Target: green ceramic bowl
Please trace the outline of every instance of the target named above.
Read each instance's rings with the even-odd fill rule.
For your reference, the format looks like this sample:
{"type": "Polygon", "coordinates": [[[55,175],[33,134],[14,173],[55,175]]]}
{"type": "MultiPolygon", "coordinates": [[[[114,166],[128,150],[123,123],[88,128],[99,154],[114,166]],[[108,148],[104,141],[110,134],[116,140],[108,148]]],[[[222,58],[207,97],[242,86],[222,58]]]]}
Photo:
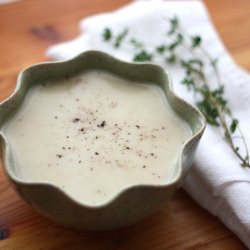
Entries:
{"type": "Polygon", "coordinates": [[[205,127],[205,122],[204,118],[200,112],[175,95],[171,88],[171,82],[169,76],[164,69],[157,65],[146,63],[129,63],[118,60],[105,53],[94,51],[87,51],[70,60],[61,62],[50,62],[38,64],[27,68],[20,73],[18,79],[16,88],[13,94],[0,104],[0,143],[2,164],[4,168],[6,175],[21,196],[33,207],[44,215],[65,226],[78,229],[97,230],[106,230],[124,227],[142,219],[156,210],[164,204],[177,189],[180,186],[192,163],[194,154],[205,127]],[[1,128],[4,124],[21,105],[28,91],[34,84],[61,79],[72,76],[87,69],[101,69],[135,81],[153,82],[158,85],[163,89],[170,104],[177,114],[186,120],[192,129],[193,135],[180,149],[179,157],[176,166],[172,180],[169,184],[163,185],[138,185],[125,189],[106,203],[100,206],[88,206],[75,201],[60,188],[51,184],[39,182],[30,182],[24,181],[18,174],[17,167],[14,163],[11,150],[8,141],[1,128]]]}

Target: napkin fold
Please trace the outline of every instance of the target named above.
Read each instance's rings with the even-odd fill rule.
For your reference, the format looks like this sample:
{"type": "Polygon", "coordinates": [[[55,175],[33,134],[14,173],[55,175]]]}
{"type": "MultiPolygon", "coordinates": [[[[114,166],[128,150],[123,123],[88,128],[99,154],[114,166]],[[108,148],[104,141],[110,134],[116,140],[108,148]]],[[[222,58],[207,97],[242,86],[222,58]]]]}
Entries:
{"type": "MultiPolygon", "coordinates": [[[[250,74],[238,66],[233,60],[225,48],[214,28],[204,4],[200,1],[163,1],[159,0],[149,1],[142,0],[133,2],[119,9],[112,12],[100,14],[83,19],[80,23],[81,35],[74,40],[61,44],[53,46],[48,49],[47,54],[52,60],[61,60],[68,59],[86,50],[96,49],[108,52],[121,59],[131,61],[133,54],[132,48],[124,43],[118,50],[103,40],[102,35],[104,28],[109,27],[115,32],[120,32],[127,28],[129,29],[129,37],[133,37],[152,46],[157,46],[167,40],[166,33],[168,26],[166,18],[175,16],[179,18],[186,33],[202,36],[202,42],[213,58],[219,58],[218,66],[222,77],[222,81],[225,86],[225,96],[228,101],[234,116],[240,120],[241,129],[245,135],[248,146],[250,147],[250,132],[249,128],[250,122],[250,74]]],[[[185,180],[183,187],[190,195],[194,199],[203,207],[219,218],[226,225],[250,248],[250,170],[241,167],[239,162],[228,146],[222,139],[219,129],[208,125],[197,151],[193,167],[185,180]]],[[[177,66],[170,66],[160,60],[155,61],[167,69],[172,76],[174,91],[181,97],[194,105],[194,97],[180,83],[183,78],[183,71],[177,66]]],[[[211,83],[213,83],[214,75],[208,70],[207,74],[211,83]]]]}

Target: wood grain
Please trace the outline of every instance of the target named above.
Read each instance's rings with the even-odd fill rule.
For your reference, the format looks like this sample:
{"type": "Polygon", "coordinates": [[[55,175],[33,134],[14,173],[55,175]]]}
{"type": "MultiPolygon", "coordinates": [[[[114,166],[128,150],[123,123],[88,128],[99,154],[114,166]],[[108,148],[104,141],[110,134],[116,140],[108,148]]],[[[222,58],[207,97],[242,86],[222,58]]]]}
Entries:
{"type": "MultiPolygon", "coordinates": [[[[246,249],[240,241],[216,218],[210,215],[191,200],[185,192],[181,190],[158,212],[149,218],[131,227],[116,231],[97,233],[74,231],[63,228],[44,218],[38,214],[19,198],[10,186],[0,167],[0,250],[6,250],[67,249],[141,249],[202,250],[213,250],[217,249],[234,250],[242,250],[246,249]]],[[[6,98],[14,88],[17,75],[20,70],[30,64],[45,60],[44,52],[48,46],[63,41],[71,39],[78,34],[78,23],[81,18],[103,11],[110,11],[130,1],[127,0],[108,0],[104,1],[98,0],[87,1],[81,0],[36,0],[26,0],[0,6],[0,100],[6,98]]],[[[250,0],[223,0],[219,1],[205,0],[211,15],[222,39],[236,61],[246,69],[250,69],[250,37],[249,33],[250,25],[250,0]]]]}

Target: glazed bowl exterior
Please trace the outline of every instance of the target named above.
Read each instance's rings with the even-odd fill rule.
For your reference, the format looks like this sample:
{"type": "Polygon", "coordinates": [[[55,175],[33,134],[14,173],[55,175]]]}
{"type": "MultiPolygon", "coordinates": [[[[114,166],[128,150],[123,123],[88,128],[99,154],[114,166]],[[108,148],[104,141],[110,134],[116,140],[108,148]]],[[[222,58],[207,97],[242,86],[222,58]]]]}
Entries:
{"type": "Polygon", "coordinates": [[[87,51],[68,61],[56,62],[47,62],[31,66],[22,71],[19,75],[16,88],[12,95],[0,104],[0,144],[2,164],[7,177],[21,196],[34,208],[47,217],[67,227],[78,229],[95,230],[108,230],[123,227],[134,223],[149,215],[159,208],[166,202],[182,183],[183,179],[191,167],[194,155],[196,149],[205,127],[205,122],[204,118],[200,112],[175,95],[172,91],[170,77],[162,67],[148,63],[129,63],[118,60],[107,54],[97,51],[87,51]],[[127,188],[123,190],[109,201],[100,206],[91,206],[80,203],[75,200],[58,187],[52,184],[37,182],[25,181],[18,175],[17,166],[14,162],[12,153],[7,138],[1,128],[11,116],[22,104],[27,93],[32,86],[48,81],[51,82],[73,76],[88,69],[101,69],[133,81],[152,82],[160,86],[163,90],[167,99],[174,111],[188,123],[192,131],[192,136],[187,140],[179,151],[179,155],[172,180],[167,185],[138,185],[127,188]]]}

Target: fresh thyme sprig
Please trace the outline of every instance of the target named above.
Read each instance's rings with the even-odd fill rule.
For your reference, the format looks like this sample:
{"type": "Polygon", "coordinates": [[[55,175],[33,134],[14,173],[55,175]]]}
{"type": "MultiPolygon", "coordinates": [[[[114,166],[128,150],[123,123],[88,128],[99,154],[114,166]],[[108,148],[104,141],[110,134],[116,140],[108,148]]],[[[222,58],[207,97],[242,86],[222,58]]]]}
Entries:
{"type": "Polygon", "coordinates": [[[115,48],[119,48],[123,43],[130,46],[134,49],[134,54],[132,60],[136,62],[153,61],[157,56],[165,59],[166,63],[180,65],[183,69],[185,74],[181,83],[186,86],[188,90],[196,94],[196,102],[197,106],[204,115],[208,123],[221,128],[223,132],[222,136],[238,159],[239,159],[241,166],[250,168],[249,156],[249,152],[245,138],[240,128],[238,119],[234,118],[227,101],[224,96],[224,86],[222,83],[218,67],[218,58],[212,58],[202,45],[202,39],[199,35],[193,36],[188,34],[183,30],[177,17],[167,19],[171,28],[166,32],[166,39],[165,43],[155,47],[153,53],[151,48],[135,38],[128,39],[129,30],[125,29],[120,33],[114,34],[110,28],[106,28],[103,33],[103,40],[112,43],[115,48]],[[211,88],[205,72],[206,67],[211,67],[216,79],[217,87],[211,88]],[[234,138],[236,131],[239,133],[242,144],[243,150],[235,143],[234,138]],[[183,57],[183,52],[180,56],[180,49],[184,50],[188,56],[183,57]],[[245,153],[242,152],[244,149],[245,153]],[[198,55],[203,55],[199,57],[198,55]]]}

